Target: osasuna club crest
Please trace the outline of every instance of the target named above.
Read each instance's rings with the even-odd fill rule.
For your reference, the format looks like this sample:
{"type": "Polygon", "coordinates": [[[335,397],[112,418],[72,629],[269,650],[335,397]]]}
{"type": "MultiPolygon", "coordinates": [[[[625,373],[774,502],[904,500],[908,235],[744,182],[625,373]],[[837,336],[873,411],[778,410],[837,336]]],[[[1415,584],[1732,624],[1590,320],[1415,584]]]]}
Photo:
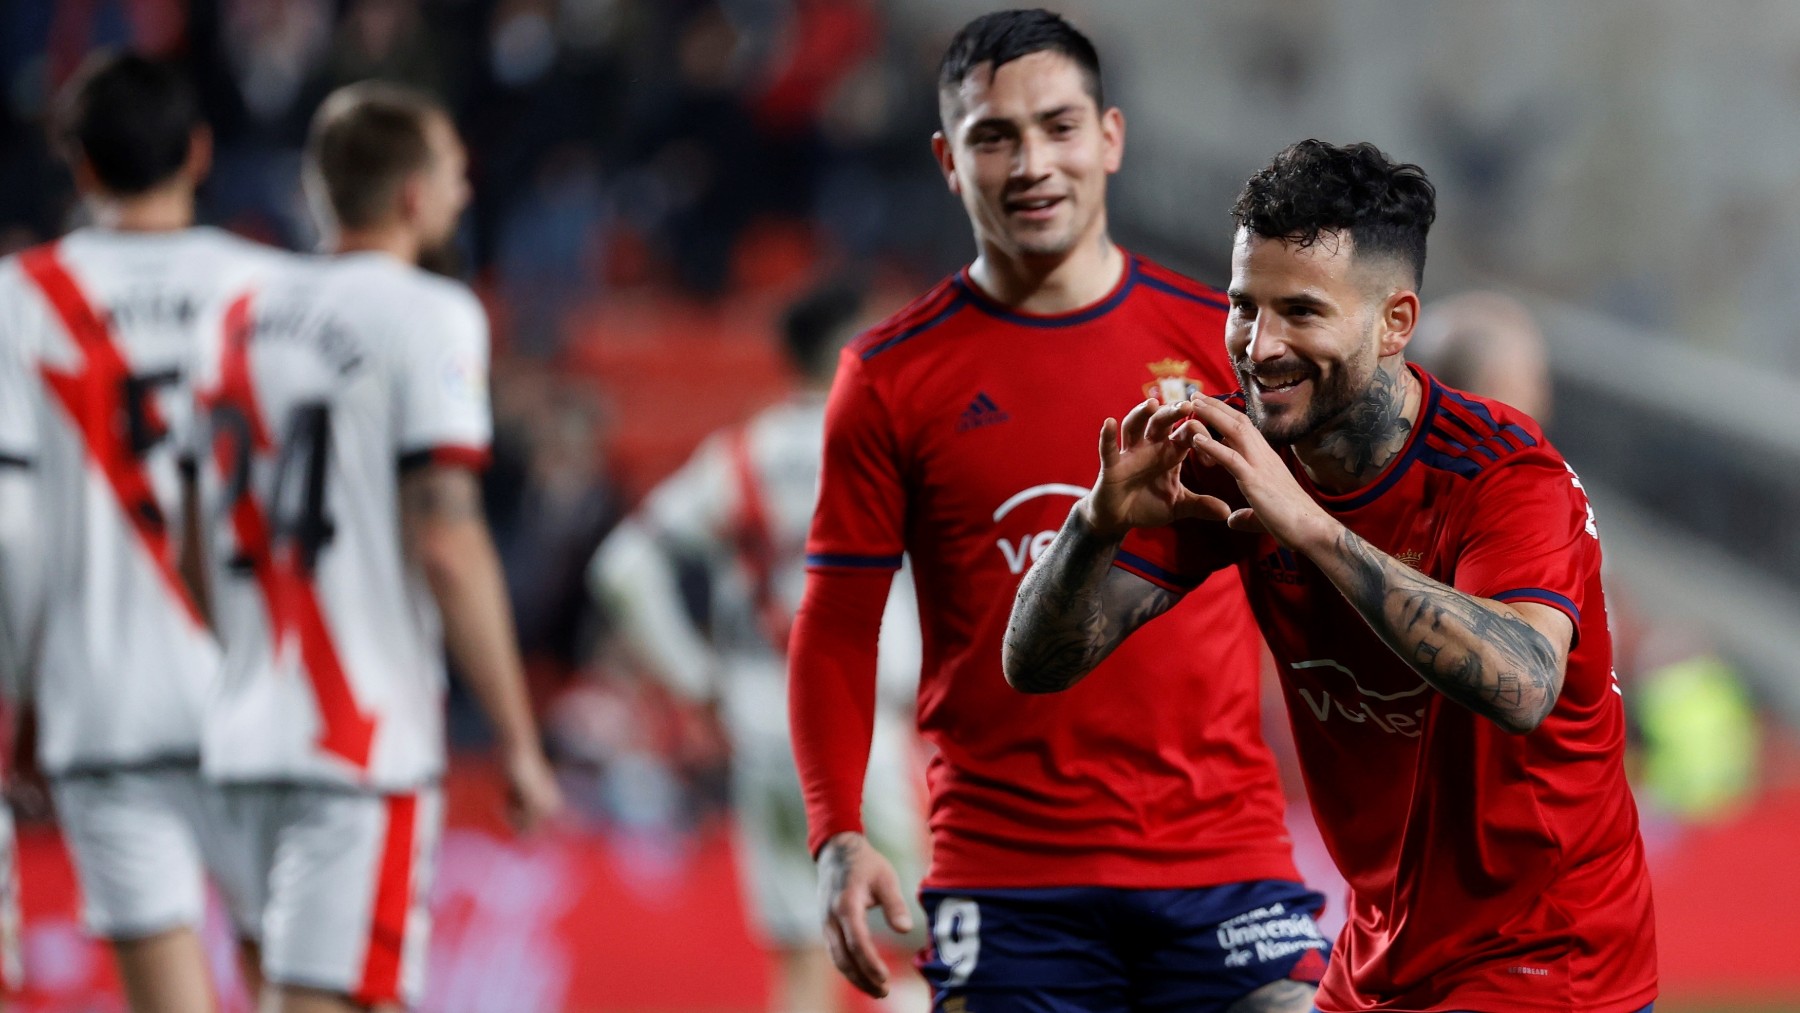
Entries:
{"type": "Polygon", "coordinates": [[[1188,400],[1203,393],[1201,381],[1189,375],[1191,361],[1169,358],[1157,362],[1145,364],[1154,379],[1141,388],[1146,397],[1155,397],[1164,403],[1188,400]]]}

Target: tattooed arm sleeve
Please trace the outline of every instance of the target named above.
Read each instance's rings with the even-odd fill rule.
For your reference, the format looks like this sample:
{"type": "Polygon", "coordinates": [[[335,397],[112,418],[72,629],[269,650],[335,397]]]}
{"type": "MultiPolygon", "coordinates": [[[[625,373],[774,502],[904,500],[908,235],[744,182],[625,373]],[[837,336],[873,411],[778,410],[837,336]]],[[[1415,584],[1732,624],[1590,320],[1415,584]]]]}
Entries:
{"type": "Polygon", "coordinates": [[[1172,607],[1181,596],[1112,565],[1122,541],[1097,535],[1075,509],[1052,544],[1037,560],[1020,585],[1005,636],[1002,666],[1010,686],[1027,693],[1059,692],[1073,686],[1114,650],[1131,632],[1172,607]]]}
{"type": "Polygon", "coordinates": [[[1534,730],[1551,711],[1561,690],[1567,655],[1574,629],[1568,617],[1556,609],[1529,603],[1502,603],[1465,594],[1414,571],[1343,527],[1327,550],[1310,555],[1380,637],[1428,683],[1457,702],[1516,734],[1534,730]]]}

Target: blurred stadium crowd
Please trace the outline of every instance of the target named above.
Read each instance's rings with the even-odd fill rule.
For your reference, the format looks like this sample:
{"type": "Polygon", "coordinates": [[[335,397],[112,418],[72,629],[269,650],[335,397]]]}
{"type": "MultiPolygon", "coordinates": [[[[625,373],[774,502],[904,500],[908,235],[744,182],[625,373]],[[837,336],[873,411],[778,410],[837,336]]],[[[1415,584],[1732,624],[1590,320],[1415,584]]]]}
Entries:
{"type": "MultiPolygon", "coordinates": [[[[960,256],[963,236],[944,229],[941,186],[921,148],[936,116],[928,95],[909,84],[929,77],[936,52],[894,44],[874,3],[816,0],[737,2],[366,0],[208,0],[8,4],[0,72],[8,97],[0,114],[0,252],[10,252],[65,232],[78,214],[68,177],[49,147],[44,122],[51,94],[93,48],[120,45],[188,64],[216,135],[215,168],[201,194],[200,219],[288,248],[310,249],[317,240],[299,185],[300,145],[317,102],[338,85],[372,76],[417,85],[447,100],[469,145],[475,198],[459,245],[467,262],[443,267],[473,279],[494,320],[496,443],[487,502],[539,701],[563,759],[599,779],[585,796],[603,819],[651,829],[692,829],[723,805],[723,741],[702,713],[672,706],[657,689],[624,678],[583,582],[588,558],[628,505],[722,418],[657,402],[711,391],[725,416],[743,415],[790,384],[772,335],[776,312],[828,249],[835,263],[891,263],[901,277],[922,277],[960,256]]],[[[483,735],[472,714],[452,731],[471,744],[483,735]]]]}

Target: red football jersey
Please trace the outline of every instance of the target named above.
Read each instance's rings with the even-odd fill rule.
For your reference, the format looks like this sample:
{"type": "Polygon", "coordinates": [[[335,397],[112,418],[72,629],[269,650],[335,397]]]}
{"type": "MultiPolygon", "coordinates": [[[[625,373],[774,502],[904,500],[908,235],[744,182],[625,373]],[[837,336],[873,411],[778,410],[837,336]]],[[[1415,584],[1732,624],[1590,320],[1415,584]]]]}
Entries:
{"type": "MultiPolygon", "coordinates": [[[[1257,636],[1236,574],[1222,574],[1125,644],[1082,683],[1062,694],[1030,696],[1008,688],[1001,669],[1002,640],[1021,575],[1053,538],[1097,472],[1096,437],[1103,419],[1151,393],[1168,400],[1234,387],[1223,346],[1224,301],[1216,291],[1129,254],[1118,285],[1099,302],[1067,314],[1044,316],[1010,311],[980,292],[965,272],[952,277],[845,349],[830,400],[820,498],[808,545],[809,581],[834,572],[894,568],[911,555],[924,639],[918,722],[928,746],[932,859],[926,883],[938,887],[1185,887],[1268,878],[1296,880],[1275,766],[1259,732],[1257,636]]],[[[813,848],[839,830],[856,829],[862,758],[834,755],[796,720],[794,741],[807,788],[813,848]]],[[[798,715],[832,661],[804,648],[801,640],[790,663],[798,715]]]]}
{"type": "MultiPolygon", "coordinates": [[[[1435,691],[1375,635],[1359,614],[1313,563],[1264,536],[1225,535],[1220,525],[1197,521],[1132,533],[1116,564],[1168,588],[1190,586],[1215,568],[1236,562],[1282,676],[1289,713],[1317,823],[1352,891],[1347,925],[1337,943],[1316,1004],[1324,1011],[1505,1009],[1612,1013],[1639,1010],[1656,996],[1656,965],[1651,897],[1636,809],[1624,775],[1625,718],[1612,663],[1596,523],[1578,479],[1532,420],[1503,404],[1450,389],[1413,366],[1425,389],[1420,417],[1404,450],[1372,484],[1346,495],[1329,495],[1312,486],[1290,452],[1283,452],[1300,483],[1338,519],[1372,545],[1432,578],[1478,598],[1546,604],[1568,613],[1576,630],[1561,694],[1549,718],[1530,734],[1514,735],[1435,691]]],[[[1206,470],[1208,485],[1224,473],[1206,470]]]]}

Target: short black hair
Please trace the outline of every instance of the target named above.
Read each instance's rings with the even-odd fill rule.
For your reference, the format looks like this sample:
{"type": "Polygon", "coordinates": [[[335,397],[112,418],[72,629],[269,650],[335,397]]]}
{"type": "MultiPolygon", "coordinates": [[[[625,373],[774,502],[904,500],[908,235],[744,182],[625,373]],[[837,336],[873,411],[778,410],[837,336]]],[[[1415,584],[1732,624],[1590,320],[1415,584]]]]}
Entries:
{"type": "Polygon", "coordinates": [[[1427,233],[1435,218],[1435,189],[1422,168],[1412,163],[1395,163],[1370,142],[1338,146],[1313,138],[1287,147],[1245,184],[1230,212],[1237,225],[1258,236],[1309,247],[1325,232],[1344,232],[1351,237],[1353,255],[1391,256],[1412,267],[1415,288],[1422,285],[1427,233]]]}
{"type": "Polygon", "coordinates": [[[855,278],[844,276],[827,280],[800,297],[787,308],[782,319],[782,332],[785,348],[794,366],[809,376],[826,376],[835,360],[835,352],[862,315],[865,299],[865,286],[855,278]]]}
{"type": "Polygon", "coordinates": [[[197,97],[185,75],[172,65],[127,52],[99,52],[86,61],[62,91],[52,123],[56,145],[72,165],[84,158],[103,187],[120,196],[139,195],[169,180],[181,169],[189,155],[193,130],[202,123],[197,97]]]}
{"type": "Polygon", "coordinates": [[[972,20],[959,31],[948,47],[940,65],[938,82],[940,97],[954,96],[966,78],[978,67],[988,63],[995,72],[1004,64],[1034,53],[1048,51],[1059,53],[1071,60],[1081,69],[1089,92],[1098,108],[1105,109],[1099,57],[1090,39],[1058,14],[1042,9],[1015,9],[990,13],[972,20]]]}

